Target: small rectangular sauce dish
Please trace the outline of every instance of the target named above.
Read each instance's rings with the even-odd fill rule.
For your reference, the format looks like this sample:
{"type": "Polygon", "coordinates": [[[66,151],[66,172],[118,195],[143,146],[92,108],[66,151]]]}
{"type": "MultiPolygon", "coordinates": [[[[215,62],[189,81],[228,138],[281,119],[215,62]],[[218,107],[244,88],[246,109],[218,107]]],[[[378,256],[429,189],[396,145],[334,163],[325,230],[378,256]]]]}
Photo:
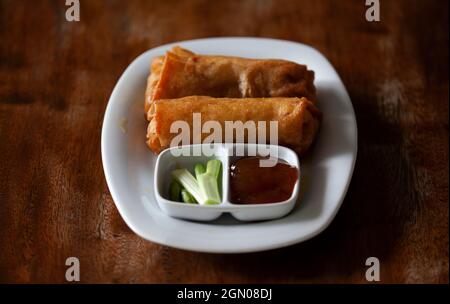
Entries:
{"type": "MultiPolygon", "coordinates": [[[[254,221],[275,219],[286,215],[293,209],[298,197],[300,185],[300,164],[297,154],[291,149],[277,145],[247,144],[206,144],[190,145],[169,148],[160,153],[156,162],[154,183],[156,199],[161,210],[170,216],[180,218],[199,221],[210,221],[218,218],[224,213],[229,213],[239,221],[254,221]],[[219,196],[214,196],[214,188],[207,190],[199,191],[199,193],[211,193],[215,200],[203,200],[199,203],[190,203],[172,200],[174,196],[174,183],[194,194],[198,188],[195,182],[196,175],[199,185],[211,185],[211,176],[206,176],[210,179],[200,179],[197,174],[198,164],[203,164],[205,172],[209,174],[211,160],[218,160],[222,163],[220,171],[215,170],[216,179],[219,196]],[[189,178],[179,179],[175,172],[183,171],[189,178]],[[191,189],[190,182],[195,187],[191,189]]],[[[202,197],[199,195],[191,195],[191,199],[198,202],[202,197]]]]}

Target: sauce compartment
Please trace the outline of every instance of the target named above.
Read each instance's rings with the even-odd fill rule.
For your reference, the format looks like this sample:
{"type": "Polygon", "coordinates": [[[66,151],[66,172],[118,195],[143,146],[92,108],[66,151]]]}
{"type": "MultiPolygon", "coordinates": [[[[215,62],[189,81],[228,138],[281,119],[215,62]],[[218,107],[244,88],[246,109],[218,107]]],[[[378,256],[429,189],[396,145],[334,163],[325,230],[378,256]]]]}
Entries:
{"type": "Polygon", "coordinates": [[[266,167],[260,165],[268,159],[258,156],[245,156],[230,163],[229,174],[229,201],[234,204],[265,204],[287,201],[292,195],[295,184],[298,179],[298,169],[281,159],[276,159],[273,165],[266,167]]]}
{"type": "MultiPolygon", "coordinates": [[[[247,221],[267,220],[282,217],[292,210],[297,200],[299,191],[301,175],[299,161],[295,152],[288,148],[274,145],[244,144],[208,144],[214,155],[186,156],[180,155],[183,151],[183,155],[193,155],[193,150],[201,151],[202,145],[191,145],[166,149],[159,155],[156,163],[154,184],[156,199],[161,209],[167,214],[174,217],[202,221],[212,221],[224,213],[229,213],[238,220],[247,221]],[[293,186],[291,195],[286,200],[278,202],[265,202],[260,204],[241,202],[237,204],[232,202],[233,196],[230,187],[230,165],[241,159],[251,156],[265,156],[270,154],[276,159],[265,160],[272,162],[278,160],[296,169],[297,178],[293,186]],[[209,205],[189,204],[180,202],[170,201],[168,195],[170,183],[172,179],[171,172],[181,166],[192,172],[196,163],[204,163],[212,159],[219,159],[222,163],[221,181],[219,178],[219,187],[221,194],[221,204],[215,205],[209,205]],[[181,156],[174,156],[173,152],[174,152],[181,156]]],[[[254,182],[259,183],[256,177],[254,182]]]]}
{"type": "MultiPolygon", "coordinates": [[[[290,149],[285,147],[273,145],[243,144],[234,144],[233,147],[228,149],[228,162],[229,166],[237,161],[246,157],[258,155],[263,157],[267,155],[272,155],[275,159],[271,161],[281,161],[297,169],[297,178],[293,187],[291,195],[288,199],[283,201],[259,204],[249,204],[245,202],[237,204],[232,202],[233,196],[231,192],[229,167],[228,166],[227,183],[227,203],[235,208],[230,212],[237,220],[246,221],[267,220],[281,217],[289,213],[294,207],[298,197],[300,182],[300,166],[298,157],[296,153],[290,149]]],[[[259,182],[255,177],[255,183],[259,182]]]]}

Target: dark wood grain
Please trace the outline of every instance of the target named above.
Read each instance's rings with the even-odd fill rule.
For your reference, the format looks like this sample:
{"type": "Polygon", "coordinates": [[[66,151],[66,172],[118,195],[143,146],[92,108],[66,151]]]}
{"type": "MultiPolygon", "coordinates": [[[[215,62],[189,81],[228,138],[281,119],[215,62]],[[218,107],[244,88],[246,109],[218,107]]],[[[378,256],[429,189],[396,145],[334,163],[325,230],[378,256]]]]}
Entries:
{"type": "Polygon", "coordinates": [[[381,260],[381,280],[385,283],[448,283],[448,106],[449,102],[448,69],[448,1],[381,1],[381,23],[365,22],[365,1],[256,1],[81,1],[81,22],[68,23],[65,19],[65,1],[0,0],[0,282],[34,283],[65,282],[65,259],[71,255],[81,258],[81,282],[172,283],[291,282],[365,282],[365,259],[372,255],[381,260]],[[325,54],[337,69],[349,91],[357,116],[359,132],[359,153],[353,180],[343,206],[329,228],[318,237],[292,247],[261,253],[238,255],[205,254],[182,251],[147,242],[135,235],[122,220],[111,198],[103,175],[100,152],[100,132],[105,106],[117,79],[132,60],[147,49],[169,42],[203,37],[243,35],[287,39],[312,45],[325,54]]]}

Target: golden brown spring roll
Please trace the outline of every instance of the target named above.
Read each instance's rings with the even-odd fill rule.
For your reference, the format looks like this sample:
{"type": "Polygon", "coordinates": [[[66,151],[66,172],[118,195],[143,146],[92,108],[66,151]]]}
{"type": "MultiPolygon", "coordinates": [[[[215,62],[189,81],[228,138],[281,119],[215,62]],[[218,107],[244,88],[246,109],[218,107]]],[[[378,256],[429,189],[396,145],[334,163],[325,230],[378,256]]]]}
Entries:
{"type": "Polygon", "coordinates": [[[218,97],[243,98],[258,97],[305,97],[315,103],[316,95],[314,84],[314,72],[307,69],[307,67],[290,61],[267,59],[268,60],[223,56],[210,56],[198,55],[179,47],[175,47],[163,57],[157,57],[153,59],[146,94],[145,110],[148,111],[153,101],[159,99],[169,99],[195,95],[218,97]]]}
{"type": "Polygon", "coordinates": [[[147,85],[145,94],[146,98],[145,107],[145,112],[147,113],[149,108],[150,102],[149,98],[152,96],[155,87],[160,79],[162,67],[164,62],[164,56],[157,56],[159,57],[154,57],[152,60],[150,74],[147,81],[147,85]]]}
{"type": "MultiPolygon", "coordinates": [[[[178,134],[170,132],[171,125],[176,121],[184,121],[188,123],[190,128],[190,139],[192,144],[193,113],[201,113],[201,126],[207,121],[217,121],[221,126],[223,133],[225,129],[225,121],[240,121],[244,123],[248,121],[265,121],[268,130],[271,121],[278,121],[278,144],[292,148],[300,155],[304,155],[314,141],[320,125],[321,114],[316,106],[305,98],[216,98],[204,96],[191,96],[177,99],[164,99],[155,101],[152,111],[148,113],[149,124],[147,134],[147,143],[151,150],[157,153],[170,146],[172,139],[178,134]]],[[[200,135],[202,142],[210,133],[200,135]]],[[[223,142],[228,142],[222,133],[223,142]]],[[[267,136],[267,144],[270,138],[267,136]]],[[[233,142],[237,141],[234,136],[233,142]]]]}

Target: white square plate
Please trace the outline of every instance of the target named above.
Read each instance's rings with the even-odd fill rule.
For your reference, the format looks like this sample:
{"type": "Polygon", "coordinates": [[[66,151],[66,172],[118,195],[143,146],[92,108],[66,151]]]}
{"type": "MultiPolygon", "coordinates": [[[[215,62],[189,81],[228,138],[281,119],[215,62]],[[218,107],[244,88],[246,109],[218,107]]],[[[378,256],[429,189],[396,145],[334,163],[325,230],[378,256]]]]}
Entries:
{"type": "Polygon", "coordinates": [[[145,239],[161,244],[187,250],[220,253],[236,253],[262,251],[291,245],[314,237],[326,228],[334,218],[344,198],[352,177],[357,151],[357,129],[354,111],[348,94],[336,71],[329,62],[320,52],[306,45],[281,40],[250,38],[210,38],[172,43],[149,50],[133,61],[120,78],[111,95],[104,118],[101,143],[103,165],[108,186],[119,212],[129,227],[137,234],[145,239]],[[179,45],[200,54],[228,55],[255,58],[271,58],[288,60],[307,65],[315,73],[318,98],[318,106],[323,113],[323,119],[316,143],[308,157],[302,159],[302,187],[297,204],[290,214],[280,219],[262,222],[242,223],[229,216],[224,216],[212,222],[205,223],[188,221],[169,217],[161,211],[156,201],[153,186],[154,169],[156,157],[147,147],[145,142],[147,125],[143,112],[144,96],[151,58],[162,55],[174,45],[179,45]]]}

